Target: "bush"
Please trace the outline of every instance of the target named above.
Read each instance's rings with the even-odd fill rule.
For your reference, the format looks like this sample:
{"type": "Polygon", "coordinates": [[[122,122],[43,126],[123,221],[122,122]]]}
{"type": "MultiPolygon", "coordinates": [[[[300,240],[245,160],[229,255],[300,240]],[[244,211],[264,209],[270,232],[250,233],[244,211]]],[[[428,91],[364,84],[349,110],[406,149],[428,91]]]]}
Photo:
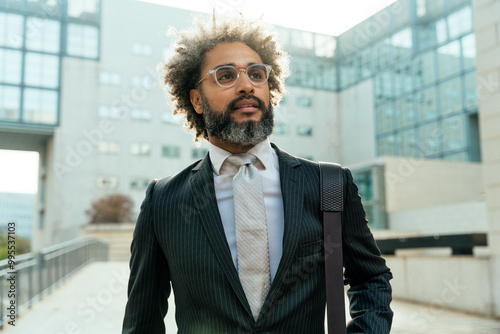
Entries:
{"type": "Polygon", "coordinates": [[[92,203],[91,208],[85,212],[90,218],[90,224],[109,223],[117,223],[128,222],[132,220],[132,215],[134,203],[130,197],[122,194],[113,194],[97,200],[92,203]]]}
{"type": "MultiPolygon", "coordinates": [[[[15,236],[15,256],[25,254],[30,252],[30,240],[26,238],[16,235],[15,236]]],[[[7,235],[1,234],[0,235],[0,260],[6,259],[8,256],[8,250],[9,252],[8,246],[10,246],[13,244],[9,245],[8,243],[8,239],[7,235]]]]}

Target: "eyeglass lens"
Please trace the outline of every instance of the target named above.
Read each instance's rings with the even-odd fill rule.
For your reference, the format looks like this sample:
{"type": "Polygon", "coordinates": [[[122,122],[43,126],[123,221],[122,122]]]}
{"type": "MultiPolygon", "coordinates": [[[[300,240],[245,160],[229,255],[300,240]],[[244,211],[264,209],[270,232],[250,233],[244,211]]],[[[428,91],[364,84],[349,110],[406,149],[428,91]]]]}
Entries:
{"type": "MultiPolygon", "coordinates": [[[[237,68],[230,66],[222,66],[216,70],[215,75],[216,79],[221,86],[229,86],[233,85],[238,77],[239,70],[237,68]]],[[[246,70],[246,74],[250,80],[254,84],[262,84],[266,82],[268,78],[267,73],[267,68],[264,66],[259,64],[250,65],[246,70]]]]}

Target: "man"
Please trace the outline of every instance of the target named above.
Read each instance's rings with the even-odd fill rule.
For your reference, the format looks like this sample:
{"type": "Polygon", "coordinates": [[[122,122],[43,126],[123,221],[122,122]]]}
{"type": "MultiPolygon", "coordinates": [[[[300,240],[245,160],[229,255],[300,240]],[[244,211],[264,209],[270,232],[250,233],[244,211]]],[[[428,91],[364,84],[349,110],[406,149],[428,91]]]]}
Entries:
{"type": "MultiPolygon", "coordinates": [[[[196,139],[209,140],[209,153],[201,160],[172,176],[152,182],[147,190],[132,242],[131,270],[123,333],[165,333],[164,320],[168,307],[167,302],[172,287],[175,298],[178,333],[324,333],[325,291],[322,221],[319,203],[319,172],[317,163],[291,156],[268,141],[273,128],[273,106],[277,105],[284,93],[284,80],[287,74],[286,56],[272,36],[254,22],[248,22],[241,18],[220,22],[216,18],[206,23],[200,22],[197,28],[181,33],[174,54],[165,65],[165,80],[175,103],[175,113],[184,115],[190,128],[195,130],[196,139]]],[[[344,168],[344,178],[343,249],[346,283],[350,284],[349,294],[352,320],[348,327],[348,333],[389,333],[392,319],[390,273],[379,253],[367,224],[363,208],[350,172],[344,168]]]]}

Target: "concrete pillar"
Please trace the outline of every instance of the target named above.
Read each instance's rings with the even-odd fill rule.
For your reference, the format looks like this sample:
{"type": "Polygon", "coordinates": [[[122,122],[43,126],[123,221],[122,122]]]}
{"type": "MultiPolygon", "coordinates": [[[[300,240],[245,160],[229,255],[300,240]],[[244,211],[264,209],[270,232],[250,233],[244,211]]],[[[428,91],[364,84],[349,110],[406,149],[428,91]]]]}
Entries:
{"type": "Polygon", "coordinates": [[[500,0],[473,0],[474,26],[476,37],[477,59],[477,75],[479,107],[479,121],[480,125],[482,158],[484,169],[484,182],[489,224],[488,242],[491,254],[490,267],[493,297],[493,308],[492,312],[495,316],[500,317],[500,184],[500,0]]]}

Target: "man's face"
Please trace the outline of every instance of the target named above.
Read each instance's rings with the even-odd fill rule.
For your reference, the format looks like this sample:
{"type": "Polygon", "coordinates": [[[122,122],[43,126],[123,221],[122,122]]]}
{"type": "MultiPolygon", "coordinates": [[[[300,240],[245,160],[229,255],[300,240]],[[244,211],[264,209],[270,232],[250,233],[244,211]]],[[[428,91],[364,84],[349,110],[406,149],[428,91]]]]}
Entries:
{"type": "MultiPolygon", "coordinates": [[[[215,81],[211,74],[200,83],[199,90],[191,90],[191,101],[197,113],[202,114],[206,122],[208,133],[212,136],[228,142],[244,145],[253,145],[265,139],[272,131],[273,124],[272,107],[270,103],[269,87],[267,82],[261,85],[253,85],[242,70],[235,85],[231,87],[221,87],[215,81]]],[[[233,43],[221,43],[206,53],[204,63],[200,74],[205,75],[208,71],[222,65],[232,65],[240,69],[246,69],[250,64],[262,63],[261,57],[247,45],[239,42],[233,43]]]]}

